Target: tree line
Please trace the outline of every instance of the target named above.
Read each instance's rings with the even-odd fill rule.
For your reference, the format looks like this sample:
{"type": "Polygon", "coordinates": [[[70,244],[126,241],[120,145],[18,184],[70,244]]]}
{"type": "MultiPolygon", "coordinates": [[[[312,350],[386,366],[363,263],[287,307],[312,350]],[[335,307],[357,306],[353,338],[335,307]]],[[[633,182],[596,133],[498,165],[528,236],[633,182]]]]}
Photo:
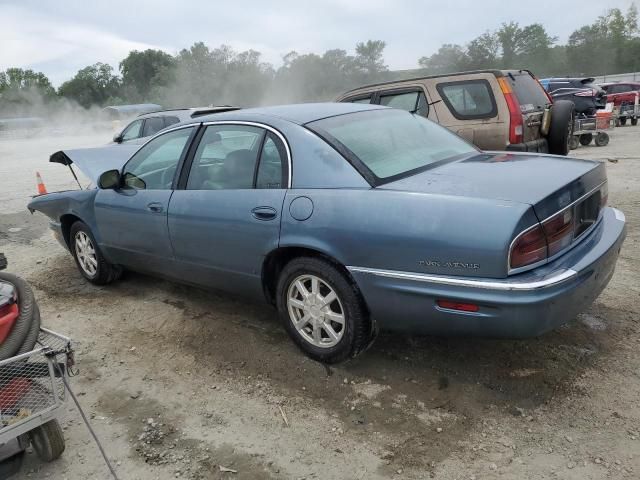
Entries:
{"type": "Polygon", "coordinates": [[[236,51],[225,44],[214,49],[199,41],[174,55],[158,50],[132,51],[119,64],[117,72],[110,64],[98,63],[85,67],[56,90],[43,73],[12,67],[0,73],[0,116],[43,108],[51,108],[68,99],[86,108],[114,104],[152,102],[167,107],[226,104],[244,106],[271,103],[330,100],[347,89],[371,82],[414,76],[478,69],[505,68],[529,69],[540,77],[613,74],[640,70],[640,38],[638,34],[637,8],[633,5],[625,12],[615,8],[607,11],[593,22],[574,31],[564,46],[539,23],[521,26],[518,22],[503,23],[498,29],[485,32],[465,45],[444,44],[435,53],[418,59],[419,69],[397,72],[390,71],[384,60],[385,41],[373,40],[357,43],[353,55],[342,49],[330,49],[321,54],[290,52],[284,56],[282,65],[277,68],[262,59],[261,53],[254,50],[236,51]]]}

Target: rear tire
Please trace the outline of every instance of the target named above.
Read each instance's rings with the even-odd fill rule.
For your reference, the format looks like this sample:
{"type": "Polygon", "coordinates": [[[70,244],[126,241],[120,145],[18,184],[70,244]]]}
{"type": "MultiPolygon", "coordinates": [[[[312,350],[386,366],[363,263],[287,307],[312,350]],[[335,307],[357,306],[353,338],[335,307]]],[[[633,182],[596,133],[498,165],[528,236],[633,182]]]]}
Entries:
{"type": "Polygon", "coordinates": [[[80,221],[76,221],[71,227],[70,232],[70,249],[80,273],[90,282],[97,285],[105,285],[111,283],[121,277],[122,273],[122,268],[107,261],[100,250],[96,241],[90,230],[86,224],[80,221]]]}
{"type": "Polygon", "coordinates": [[[306,355],[317,361],[325,363],[337,363],[356,356],[368,347],[374,333],[371,321],[360,293],[355,285],[333,264],[325,260],[313,257],[300,257],[289,262],[283,269],[278,280],[277,293],[277,306],[281,320],[291,338],[306,355]]]}
{"type": "Polygon", "coordinates": [[[568,155],[570,148],[570,142],[573,133],[575,114],[575,105],[571,102],[567,100],[558,100],[553,105],[551,112],[551,120],[547,140],[550,154],[563,155],[568,155]]]}
{"type": "Polygon", "coordinates": [[[589,134],[591,133],[587,134],[584,134],[580,135],[579,139],[579,143],[584,146],[587,146],[592,142],[593,138],[593,134],[589,134]]]}
{"type": "Polygon", "coordinates": [[[40,459],[45,462],[52,462],[61,456],[65,449],[65,443],[63,433],[58,421],[54,419],[34,429],[29,432],[29,437],[34,450],[40,459]]]}
{"type": "Polygon", "coordinates": [[[625,117],[620,117],[619,120],[619,125],[621,126],[625,126],[627,122],[627,118],[625,117]]]}
{"type": "Polygon", "coordinates": [[[632,118],[631,121],[631,125],[633,126],[637,126],[638,122],[638,118],[632,118]]]}

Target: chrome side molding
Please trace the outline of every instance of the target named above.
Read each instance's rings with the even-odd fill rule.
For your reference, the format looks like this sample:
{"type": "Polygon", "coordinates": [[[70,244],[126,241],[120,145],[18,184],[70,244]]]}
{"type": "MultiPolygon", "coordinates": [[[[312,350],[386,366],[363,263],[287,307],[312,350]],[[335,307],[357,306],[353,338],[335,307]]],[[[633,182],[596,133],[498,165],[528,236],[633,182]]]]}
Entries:
{"type": "Polygon", "coordinates": [[[541,289],[562,283],[576,276],[577,272],[571,269],[557,271],[541,280],[533,281],[518,281],[511,279],[500,280],[488,279],[478,279],[466,277],[455,277],[440,275],[388,270],[374,269],[365,267],[347,266],[347,268],[350,272],[367,274],[384,277],[436,284],[504,291],[527,291],[541,289]]]}

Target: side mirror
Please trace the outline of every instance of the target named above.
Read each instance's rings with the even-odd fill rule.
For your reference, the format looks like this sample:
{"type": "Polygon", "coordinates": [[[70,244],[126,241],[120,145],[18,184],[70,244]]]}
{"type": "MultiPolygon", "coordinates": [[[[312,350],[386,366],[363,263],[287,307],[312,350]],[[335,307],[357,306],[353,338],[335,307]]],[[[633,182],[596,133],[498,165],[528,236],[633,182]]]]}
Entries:
{"type": "Polygon", "coordinates": [[[116,189],[120,187],[121,181],[120,172],[117,170],[110,170],[101,174],[98,181],[98,187],[101,189],[116,189]]]}
{"type": "Polygon", "coordinates": [[[113,141],[117,143],[121,143],[123,142],[123,138],[122,134],[117,134],[113,137],[113,141]]]}

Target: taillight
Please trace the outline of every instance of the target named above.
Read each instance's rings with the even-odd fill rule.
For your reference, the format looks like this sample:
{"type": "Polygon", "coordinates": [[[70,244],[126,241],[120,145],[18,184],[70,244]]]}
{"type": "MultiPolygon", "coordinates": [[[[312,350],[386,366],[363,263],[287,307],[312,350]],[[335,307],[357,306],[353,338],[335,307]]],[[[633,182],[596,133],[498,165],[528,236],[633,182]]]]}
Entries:
{"type": "Polygon", "coordinates": [[[545,233],[541,225],[537,225],[532,228],[520,234],[515,240],[512,245],[510,255],[510,268],[514,269],[538,262],[547,258],[547,242],[545,237],[545,233]]]}
{"type": "Polygon", "coordinates": [[[588,89],[574,93],[574,96],[583,97],[595,97],[597,93],[598,92],[594,89],[588,89]]]}
{"type": "Polygon", "coordinates": [[[512,144],[518,144],[523,142],[523,130],[524,128],[523,119],[519,103],[510,85],[505,77],[499,77],[498,82],[508,107],[510,116],[509,141],[512,144]]]}
{"type": "Polygon", "coordinates": [[[545,221],[542,225],[546,236],[547,244],[547,256],[551,257],[571,244],[573,238],[574,226],[574,217],[572,209],[568,209],[545,221]]]}

